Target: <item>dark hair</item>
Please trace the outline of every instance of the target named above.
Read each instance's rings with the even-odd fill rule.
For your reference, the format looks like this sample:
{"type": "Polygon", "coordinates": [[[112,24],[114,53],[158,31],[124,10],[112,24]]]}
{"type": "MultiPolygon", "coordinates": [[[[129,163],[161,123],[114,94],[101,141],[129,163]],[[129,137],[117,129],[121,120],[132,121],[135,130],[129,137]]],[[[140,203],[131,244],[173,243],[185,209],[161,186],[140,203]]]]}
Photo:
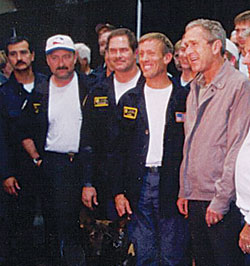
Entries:
{"type": "Polygon", "coordinates": [[[108,37],[107,44],[106,50],[107,48],[108,50],[110,41],[113,37],[120,36],[127,36],[130,48],[131,48],[134,53],[137,48],[138,44],[134,33],[129,29],[125,28],[118,28],[120,29],[113,30],[108,37]]]}
{"type": "Polygon", "coordinates": [[[5,43],[5,52],[8,57],[8,46],[14,44],[21,43],[19,42],[26,41],[28,43],[29,47],[29,50],[31,54],[34,50],[33,51],[33,46],[31,42],[27,37],[23,36],[13,36],[15,37],[10,37],[5,43]]]}

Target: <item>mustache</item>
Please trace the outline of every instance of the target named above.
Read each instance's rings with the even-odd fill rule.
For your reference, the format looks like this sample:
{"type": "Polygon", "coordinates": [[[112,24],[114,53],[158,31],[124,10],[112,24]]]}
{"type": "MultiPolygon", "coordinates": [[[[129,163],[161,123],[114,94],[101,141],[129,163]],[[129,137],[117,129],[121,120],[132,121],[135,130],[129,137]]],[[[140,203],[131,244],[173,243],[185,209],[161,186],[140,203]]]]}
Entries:
{"type": "Polygon", "coordinates": [[[18,62],[17,60],[16,66],[20,64],[27,64],[21,60],[19,60],[18,62]]]}
{"type": "Polygon", "coordinates": [[[57,70],[68,70],[68,67],[64,66],[60,67],[57,67],[56,71],[57,70]]]}

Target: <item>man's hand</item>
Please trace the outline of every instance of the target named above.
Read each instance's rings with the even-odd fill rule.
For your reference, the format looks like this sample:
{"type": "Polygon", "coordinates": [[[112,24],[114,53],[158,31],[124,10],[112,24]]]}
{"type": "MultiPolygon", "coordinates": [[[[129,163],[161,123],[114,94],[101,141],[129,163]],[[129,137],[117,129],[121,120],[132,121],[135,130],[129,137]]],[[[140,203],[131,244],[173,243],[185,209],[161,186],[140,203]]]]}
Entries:
{"type": "Polygon", "coordinates": [[[83,187],[82,192],[82,201],[84,205],[92,210],[93,210],[93,206],[92,203],[95,203],[93,204],[98,205],[97,197],[97,193],[95,188],[93,187],[83,187]]]}
{"type": "Polygon", "coordinates": [[[177,205],[180,213],[186,218],[188,217],[188,200],[184,198],[179,198],[177,201],[177,205]]]}
{"type": "Polygon", "coordinates": [[[7,178],[7,179],[3,181],[3,186],[5,191],[11,195],[19,196],[18,195],[18,190],[20,190],[21,189],[16,178],[14,177],[11,177],[7,178]]]}
{"type": "Polygon", "coordinates": [[[124,215],[126,212],[129,215],[133,214],[132,213],[132,212],[129,202],[125,196],[123,195],[125,194],[119,194],[115,196],[115,204],[118,214],[120,217],[124,215]]]}
{"type": "Polygon", "coordinates": [[[214,211],[208,207],[206,213],[206,217],[205,217],[207,225],[209,226],[207,227],[211,227],[211,225],[214,225],[218,223],[219,221],[223,219],[223,215],[214,211]]]}
{"type": "Polygon", "coordinates": [[[250,224],[249,226],[246,222],[240,234],[239,239],[239,245],[241,249],[244,253],[250,253],[250,224]]]}

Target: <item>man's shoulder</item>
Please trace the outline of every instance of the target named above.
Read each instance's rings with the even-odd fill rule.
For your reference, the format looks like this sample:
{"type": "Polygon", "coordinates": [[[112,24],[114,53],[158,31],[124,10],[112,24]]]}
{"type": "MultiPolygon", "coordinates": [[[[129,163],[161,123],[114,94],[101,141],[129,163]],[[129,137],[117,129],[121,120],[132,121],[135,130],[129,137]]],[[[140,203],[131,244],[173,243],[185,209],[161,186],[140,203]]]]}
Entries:
{"type": "Polygon", "coordinates": [[[247,77],[237,69],[231,65],[227,60],[224,64],[222,71],[221,71],[215,79],[213,83],[220,89],[224,87],[231,87],[237,89],[239,89],[243,83],[247,83],[248,81],[247,77]]]}
{"type": "Polygon", "coordinates": [[[4,95],[6,95],[13,94],[14,90],[17,86],[21,86],[20,85],[16,80],[13,74],[12,75],[5,83],[3,83],[0,87],[0,92],[4,95]]]}
{"type": "Polygon", "coordinates": [[[38,72],[34,72],[35,78],[37,81],[41,82],[45,80],[48,81],[48,77],[49,79],[48,75],[46,75],[42,73],[38,72]]]}

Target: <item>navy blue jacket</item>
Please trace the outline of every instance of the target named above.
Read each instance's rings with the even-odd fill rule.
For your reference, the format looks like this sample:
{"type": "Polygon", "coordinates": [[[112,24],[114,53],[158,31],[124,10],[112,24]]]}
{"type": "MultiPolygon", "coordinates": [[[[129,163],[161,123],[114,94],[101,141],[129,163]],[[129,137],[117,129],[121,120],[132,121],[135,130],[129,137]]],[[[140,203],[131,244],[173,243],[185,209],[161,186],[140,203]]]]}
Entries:
{"type": "MultiPolygon", "coordinates": [[[[83,159],[83,163],[85,166],[85,184],[89,186],[90,184],[98,189],[107,189],[107,183],[109,186],[113,182],[116,175],[113,170],[115,169],[113,166],[115,162],[113,161],[118,143],[119,128],[118,109],[115,99],[114,81],[113,83],[114,76],[112,74],[101,83],[89,94],[86,106],[86,114],[84,124],[83,134],[84,134],[82,146],[84,147],[85,155],[83,159]]],[[[138,81],[138,84],[145,79],[141,76],[138,81]]],[[[113,193],[111,191],[101,191],[107,193],[113,193]]]]}
{"type": "Polygon", "coordinates": [[[22,114],[25,110],[32,96],[36,91],[40,83],[41,83],[48,78],[44,75],[39,73],[35,73],[34,88],[30,94],[24,89],[22,84],[17,82],[14,73],[12,73],[8,81],[0,87],[0,110],[3,121],[5,128],[3,134],[9,138],[5,138],[6,143],[4,144],[6,148],[7,146],[9,156],[4,159],[9,161],[8,163],[12,170],[12,175],[17,176],[20,168],[19,162],[20,164],[26,157],[28,160],[28,157],[21,145],[20,136],[20,122],[22,114]]]}
{"type": "MultiPolygon", "coordinates": [[[[116,168],[117,178],[113,193],[116,194],[124,193],[129,200],[133,209],[135,209],[140,195],[143,177],[146,172],[145,166],[149,143],[149,128],[144,95],[144,83],[140,83],[136,88],[129,91],[122,97],[119,104],[120,112],[120,130],[121,134],[119,137],[120,142],[119,144],[120,156],[119,161],[122,162],[122,166],[118,164],[118,168],[116,168]],[[126,115],[123,110],[133,110],[131,115],[126,115]]],[[[173,88],[166,113],[166,120],[164,136],[163,156],[162,165],[160,169],[160,204],[161,214],[167,216],[178,212],[176,204],[179,188],[179,169],[182,159],[182,152],[184,140],[184,129],[182,120],[183,115],[186,111],[185,101],[189,91],[184,88],[180,87],[173,81],[173,88]],[[178,113],[181,118],[176,118],[178,113]]]]}
{"type": "Polygon", "coordinates": [[[1,114],[0,117],[0,179],[5,179],[9,177],[14,175],[12,170],[9,164],[9,151],[7,143],[7,139],[8,135],[6,133],[6,124],[1,114]]]}

